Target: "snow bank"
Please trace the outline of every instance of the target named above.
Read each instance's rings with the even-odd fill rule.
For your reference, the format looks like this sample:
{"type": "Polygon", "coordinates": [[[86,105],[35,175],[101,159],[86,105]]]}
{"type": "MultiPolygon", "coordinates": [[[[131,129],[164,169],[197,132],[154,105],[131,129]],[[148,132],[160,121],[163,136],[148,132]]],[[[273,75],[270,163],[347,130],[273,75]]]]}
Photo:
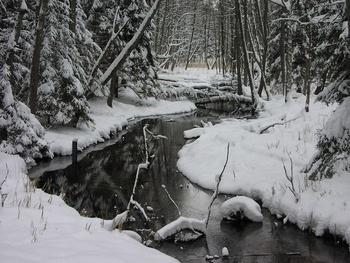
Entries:
{"type": "Polygon", "coordinates": [[[95,127],[92,129],[85,127],[78,128],[80,129],[64,127],[54,127],[47,131],[45,138],[49,143],[52,152],[57,155],[72,155],[72,139],[78,139],[78,149],[82,150],[91,145],[103,142],[107,139],[110,139],[111,134],[119,131],[128,124],[128,120],[140,117],[155,116],[165,114],[174,114],[194,111],[196,108],[192,102],[188,101],[173,101],[157,100],[153,98],[143,99],[138,98],[131,90],[125,90],[120,94],[120,98],[113,101],[113,108],[107,107],[106,98],[97,98],[91,101],[91,110],[90,117],[95,121],[95,127]]]}
{"type": "MultiPolygon", "coordinates": [[[[61,197],[47,194],[36,188],[28,178],[25,163],[20,157],[8,155],[0,152],[0,167],[1,203],[5,204],[0,209],[1,218],[0,225],[0,258],[5,262],[43,262],[48,260],[52,262],[162,262],[179,262],[155,250],[140,244],[140,238],[136,233],[114,230],[117,223],[125,215],[121,214],[114,220],[104,221],[100,219],[85,218],[80,216],[77,211],[65,204],[61,197]]],[[[141,99],[126,89],[117,100],[113,100],[113,108],[107,107],[105,99],[99,98],[91,102],[91,116],[95,123],[95,128],[82,127],[78,129],[66,127],[54,127],[47,131],[45,138],[49,143],[53,153],[63,155],[71,155],[72,139],[78,139],[78,146],[80,150],[92,145],[110,138],[110,134],[119,131],[128,124],[128,120],[136,118],[156,115],[189,112],[196,109],[195,105],[188,101],[171,102],[152,99],[141,99]]]]}
{"type": "Polygon", "coordinates": [[[243,218],[244,217],[245,217],[252,221],[257,222],[262,222],[263,218],[263,216],[261,213],[261,209],[259,204],[252,199],[244,196],[238,196],[227,200],[221,205],[221,214],[223,218],[231,220],[236,220],[235,216],[237,216],[239,212],[243,218]]]}
{"type": "MultiPolygon", "coordinates": [[[[220,185],[219,192],[237,195],[242,195],[261,200],[264,207],[269,208],[272,213],[282,215],[286,221],[296,224],[302,229],[312,229],[316,235],[323,235],[325,231],[340,235],[350,244],[350,173],[341,169],[332,179],[327,179],[320,181],[310,181],[306,175],[302,172],[316,151],[317,138],[316,133],[319,129],[324,129],[329,118],[338,105],[328,106],[320,102],[316,102],[313,96],[311,100],[309,113],[304,112],[305,96],[294,96],[285,104],[282,97],[274,97],[270,102],[264,102],[263,110],[258,119],[246,120],[227,119],[212,127],[205,127],[184,133],[189,137],[199,136],[199,138],[186,144],[179,152],[178,169],[193,182],[207,189],[215,189],[216,185],[215,177],[222,171],[226,158],[226,147],[229,142],[231,146],[229,160],[220,185]],[[283,162],[285,163],[286,171],[284,171],[283,162]]],[[[345,120],[347,116],[340,118],[330,119],[336,122],[342,121],[343,126],[350,125],[345,120]]],[[[332,130],[335,134],[340,132],[332,130]]]]}
{"type": "Polygon", "coordinates": [[[103,220],[81,217],[76,210],[66,205],[61,197],[44,193],[40,189],[36,189],[28,178],[24,161],[18,157],[0,153],[0,185],[2,182],[1,194],[2,198],[7,195],[4,201],[4,206],[0,208],[1,219],[0,224],[0,257],[3,262],[89,262],[148,262],[152,263],[161,262],[179,262],[156,250],[146,247],[138,242],[139,238],[134,233],[126,232],[121,233],[117,230],[109,231],[103,228],[103,220]]]}

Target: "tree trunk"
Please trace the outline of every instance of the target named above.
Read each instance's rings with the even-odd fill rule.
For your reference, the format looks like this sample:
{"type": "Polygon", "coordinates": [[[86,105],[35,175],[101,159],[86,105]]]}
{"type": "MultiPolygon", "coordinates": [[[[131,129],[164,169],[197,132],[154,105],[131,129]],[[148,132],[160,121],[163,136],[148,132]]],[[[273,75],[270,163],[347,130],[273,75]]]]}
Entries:
{"type": "Polygon", "coordinates": [[[282,83],[283,95],[285,99],[285,102],[287,102],[287,96],[286,77],[286,68],[285,49],[285,21],[282,21],[281,24],[281,30],[280,47],[281,65],[282,83]]]}
{"type": "Polygon", "coordinates": [[[76,26],[77,10],[77,0],[70,0],[70,21],[69,28],[71,32],[75,34],[76,32],[76,26]]]}
{"type": "Polygon", "coordinates": [[[162,51],[163,41],[167,39],[165,37],[164,39],[164,34],[165,30],[166,20],[168,9],[168,0],[166,0],[165,3],[164,9],[165,9],[163,13],[162,22],[160,33],[160,35],[158,41],[154,42],[156,43],[156,51],[159,53],[163,52],[162,51]]]}
{"type": "Polygon", "coordinates": [[[222,1],[222,0],[219,3],[220,16],[219,21],[220,28],[221,44],[221,62],[223,75],[225,75],[226,71],[225,60],[225,38],[224,21],[224,15],[225,17],[224,7],[222,1]]]}
{"type": "MultiPolygon", "coordinates": [[[[261,21],[261,26],[263,38],[263,48],[261,66],[261,79],[258,93],[260,97],[262,95],[262,91],[265,90],[266,92],[267,99],[269,100],[269,96],[270,96],[267,90],[266,77],[266,64],[267,60],[268,42],[268,0],[264,0],[264,12],[263,17],[261,21]]],[[[258,0],[256,0],[256,4],[259,8],[259,5],[258,0]]],[[[260,14],[260,9],[259,12],[260,14]]]]}
{"type": "Polygon", "coordinates": [[[236,13],[235,32],[236,30],[235,44],[236,46],[235,51],[237,74],[237,81],[238,89],[237,91],[238,95],[243,95],[242,79],[241,68],[241,40],[242,38],[240,33],[239,22],[239,17],[240,13],[238,9],[238,3],[237,5],[238,0],[236,0],[236,13]]]}
{"type": "Polygon", "coordinates": [[[115,70],[119,70],[130,54],[136,47],[142,38],[143,35],[146,29],[149,25],[150,24],[152,19],[155,14],[159,4],[160,0],[156,0],[137,31],[133,37],[126,45],[117,57],[104,73],[99,80],[100,84],[104,85],[109,81],[112,76],[112,72],[115,70]]]}
{"type": "MultiPolygon", "coordinates": [[[[244,23],[244,29],[241,37],[245,39],[247,51],[248,57],[249,59],[248,49],[247,40],[248,24],[249,23],[244,23]]],[[[247,20],[247,14],[246,10],[247,6],[247,0],[244,0],[243,3],[243,10],[244,8],[243,17],[241,14],[241,19],[243,20],[244,18],[244,22],[248,21],[247,20]]],[[[248,86],[249,78],[249,74],[248,69],[244,68],[244,85],[247,86],[248,86]]],[[[243,25],[243,21],[242,22],[242,27],[243,25]]],[[[249,61],[248,64],[249,66],[249,61]]],[[[243,41],[242,42],[243,44],[243,41]]]]}
{"type": "Polygon", "coordinates": [[[195,29],[196,17],[197,7],[197,3],[196,1],[198,0],[195,0],[195,4],[193,17],[192,28],[191,36],[188,50],[185,69],[186,71],[188,67],[190,62],[191,56],[192,43],[193,41],[195,29]]]}
{"type": "Polygon", "coordinates": [[[230,17],[230,29],[229,27],[230,35],[230,49],[229,47],[230,53],[230,60],[232,75],[234,76],[235,72],[236,74],[235,59],[235,36],[234,38],[235,32],[235,23],[234,14],[231,14],[230,17]]]}
{"type": "Polygon", "coordinates": [[[208,71],[210,68],[208,60],[208,36],[209,30],[207,29],[208,25],[207,24],[208,14],[206,14],[206,20],[204,24],[204,51],[205,61],[208,71]]]}
{"type": "Polygon", "coordinates": [[[107,100],[107,105],[112,108],[113,108],[113,100],[115,96],[115,91],[117,87],[118,78],[116,73],[117,73],[115,69],[112,73],[112,75],[110,85],[110,92],[109,96],[107,100]]]}
{"type": "Polygon", "coordinates": [[[42,0],[39,15],[38,23],[36,31],[36,35],[35,40],[33,56],[32,61],[32,65],[30,75],[30,89],[29,106],[31,110],[31,111],[34,115],[36,113],[37,97],[37,93],[39,81],[40,69],[40,57],[43,39],[43,36],[45,24],[46,11],[48,3],[49,0],[42,0]]]}
{"type": "MultiPolygon", "coordinates": [[[[115,25],[113,25],[113,29],[112,34],[110,38],[107,43],[102,52],[94,64],[88,79],[88,86],[92,87],[94,79],[97,73],[98,69],[103,62],[106,57],[108,53],[107,51],[108,51],[114,42],[115,39],[120,33],[127,24],[128,24],[129,20],[127,20],[121,27],[116,33],[115,30],[115,25]]],[[[118,9],[115,11],[118,12],[118,9]]]]}
{"type": "Polygon", "coordinates": [[[348,22],[348,40],[350,45],[350,0],[346,0],[346,8],[347,12],[346,10],[348,22]]]}
{"type": "MultiPolygon", "coordinates": [[[[305,81],[305,88],[306,96],[305,111],[309,113],[310,96],[311,76],[311,58],[312,38],[312,31],[311,24],[308,24],[307,27],[307,34],[309,39],[307,55],[306,66],[305,72],[306,70],[305,81]]],[[[306,0],[305,4],[306,22],[309,23],[310,21],[310,17],[308,13],[309,7],[309,2],[310,1],[306,0]]]]}
{"type": "Polygon", "coordinates": [[[255,90],[252,73],[249,64],[249,59],[247,45],[243,30],[243,26],[241,13],[240,8],[240,1],[238,0],[236,0],[236,7],[238,10],[238,15],[240,30],[242,37],[242,42],[244,58],[245,70],[246,70],[248,74],[248,78],[250,86],[252,102],[252,114],[254,114],[256,109],[256,99],[255,90]]]}

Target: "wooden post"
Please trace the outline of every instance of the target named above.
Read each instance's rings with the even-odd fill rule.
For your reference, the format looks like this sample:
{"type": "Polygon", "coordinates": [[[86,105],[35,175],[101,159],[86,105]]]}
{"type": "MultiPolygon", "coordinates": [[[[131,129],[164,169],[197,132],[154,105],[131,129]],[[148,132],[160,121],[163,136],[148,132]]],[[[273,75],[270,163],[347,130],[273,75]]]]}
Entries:
{"type": "Polygon", "coordinates": [[[73,165],[75,163],[77,163],[77,159],[78,151],[77,147],[78,143],[78,139],[76,137],[74,140],[73,138],[72,145],[72,161],[73,165]]]}

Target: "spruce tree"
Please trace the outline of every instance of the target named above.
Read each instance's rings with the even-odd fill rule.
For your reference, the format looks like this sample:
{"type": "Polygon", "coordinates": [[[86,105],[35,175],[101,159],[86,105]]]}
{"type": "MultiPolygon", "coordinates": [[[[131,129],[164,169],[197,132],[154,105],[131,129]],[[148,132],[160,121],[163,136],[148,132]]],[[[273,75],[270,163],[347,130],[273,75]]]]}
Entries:
{"type": "MultiPolygon", "coordinates": [[[[123,76],[135,90],[138,93],[145,96],[157,95],[157,90],[158,84],[154,81],[156,77],[156,73],[158,69],[156,62],[154,58],[155,56],[151,48],[152,40],[152,27],[149,27],[144,33],[140,42],[130,55],[128,60],[124,63],[123,72],[123,76]]],[[[145,1],[127,0],[120,0],[120,8],[121,13],[120,18],[123,21],[131,20],[122,31],[119,44],[121,49],[126,43],[130,41],[138,29],[150,8],[145,1]]]]}
{"type": "MultiPolygon", "coordinates": [[[[88,123],[92,120],[88,117],[89,110],[89,105],[85,96],[87,84],[87,73],[88,61],[83,59],[84,55],[79,53],[83,47],[78,48],[78,43],[84,43],[84,34],[78,34],[70,30],[70,24],[71,20],[69,16],[71,10],[69,0],[61,1],[53,0],[48,2],[47,13],[47,20],[44,35],[43,47],[41,53],[41,68],[42,72],[38,92],[38,109],[37,114],[46,118],[49,123],[55,123],[66,124],[70,121],[75,127],[79,122],[88,123]]],[[[82,26],[82,21],[78,21],[77,25],[82,26]]],[[[79,5],[77,10],[80,10],[79,5]]],[[[79,27],[79,33],[81,32],[79,27]]]]}
{"type": "Polygon", "coordinates": [[[329,178],[339,172],[346,171],[350,172],[350,76],[350,48],[349,46],[350,38],[347,34],[347,28],[343,26],[344,22],[350,19],[346,14],[344,6],[345,2],[332,5],[325,5],[323,10],[319,10],[326,15],[322,16],[323,27],[319,27],[319,39],[323,40],[319,48],[320,55],[325,55],[323,62],[326,67],[331,67],[326,70],[331,70],[330,76],[330,84],[318,95],[318,99],[328,104],[336,102],[340,104],[339,108],[335,111],[326,124],[325,128],[318,133],[319,139],[317,146],[318,150],[314,158],[306,169],[311,179],[316,179],[329,178]]]}
{"type": "Polygon", "coordinates": [[[1,20],[0,57],[1,55],[0,66],[0,150],[10,154],[18,154],[23,157],[29,165],[33,165],[36,158],[53,157],[44,138],[45,130],[33,114],[31,114],[29,108],[13,96],[13,90],[20,91],[24,85],[23,76],[27,76],[28,71],[26,58],[27,50],[22,50],[26,45],[30,34],[22,29],[24,23],[27,29],[30,25],[22,22],[26,19],[24,13],[29,11],[26,2],[24,0],[17,2],[7,2],[6,11],[1,13],[1,20]]]}

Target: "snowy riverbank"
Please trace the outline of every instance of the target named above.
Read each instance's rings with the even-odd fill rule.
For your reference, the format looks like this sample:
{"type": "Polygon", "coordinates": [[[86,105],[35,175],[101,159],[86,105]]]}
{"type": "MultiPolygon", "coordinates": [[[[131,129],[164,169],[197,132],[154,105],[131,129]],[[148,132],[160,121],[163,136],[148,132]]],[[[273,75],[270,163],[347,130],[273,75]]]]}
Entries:
{"type": "Polygon", "coordinates": [[[130,90],[125,90],[120,94],[120,98],[113,101],[113,108],[107,107],[106,98],[96,98],[90,102],[91,106],[91,110],[90,117],[95,121],[95,129],[85,128],[78,129],[66,127],[56,127],[48,130],[46,134],[45,139],[49,142],[51,151],[57,155],[71,155],[72,151],[72,139],[78,139],[78,149],[82,150],[91,145],[102,142],[109,139],[111,134],[122,130],[127,125],[129,120],[141,117],[162,115],[167,114],[175,114],[194,111],[196,107],[191,101],[175,101],[171,102],[163,100],[157,100],[153,98],[145,99],[140,99],[130,90]]]}
{"type": "Polygon", "coordinates": [[[179,153],[178,169],[192,181],[207,189],[214,189],[216,182],[216,176],[221,172],[225,162],[227,144],[230,144],[229,162],[223,177],[220,187],[221,192],[239,195],[245,195],[262,201],[264,207],[270,208],[271,212],[280,216],[284,223],[289,222],[296,224],[302,229],[311,229],[316,235],[320,236],[327,232],[338,235],[350,244],[350,173],[340,169],[333,178],[319,181],[311,181],[301,172],[311,159],[316,150],[317,137],[316,133],[318,129],[323,129],[326,122],[335,109],[336,105],[330,107],[312,98],[311,108],[309,113],[304,112],[305,96],[296,94],[286,105],[282,97],[274,97],[272,101],[264,103],[264,109],[257,120],[244,120],[228,119],[215,126],[193,129],[184,133],[188,136],[200,137],[194,141],[184,146],[179,153]],[[284,172],[284,164],[286,168],[284,172]]]}
{"type": "MultiPolygon", "coordinates": [[[[160,262],[178,262],[178,261],[159,252],[143,245],[117,230],[109,231],[101,227],[102,220],[97,218],[93,219],[80,216],[77,211],[65,204],[61,197],[47,194],[40,189],[36,189],[28,177],[24,161],[19,157],[0,153],[0,176],[1,192],[3,205],[0,209],[0,258],[5,262],[42,262],[46,261],[55,262],[149,262],[153,263],[160,262]]],[[[123,93],[120,99],[113,101],[113,108],[107,107],[105,99],[95,99],[91,104],[91,116],[95,122],[95,129],[91,130],[87,128],[75,129],[66,127],[52,128],[47,132],[46,137],[54,153],[64,155],[71,154],[71,145],[74,138],[78,139],[79,148],[83,149],[92,144],[109,139],[110,134],[121,130],[123,126],[127,125],[128,120],[138,117],[188,112],[196,109],[195,105],[188,101],[171,102],[152,99],[142,100],[129,93],[123,93]]]]}

